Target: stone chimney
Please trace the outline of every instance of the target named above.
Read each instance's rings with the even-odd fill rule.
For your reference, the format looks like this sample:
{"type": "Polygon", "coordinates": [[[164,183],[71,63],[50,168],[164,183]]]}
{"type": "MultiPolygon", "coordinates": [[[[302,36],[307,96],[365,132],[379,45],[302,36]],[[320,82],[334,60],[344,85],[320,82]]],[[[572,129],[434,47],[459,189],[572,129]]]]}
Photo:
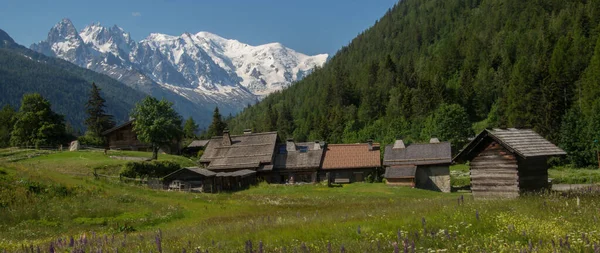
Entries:
{"type": "Polygon", "coordinates": [[[317,140],[314,142],[314,148],[312,149],[316,150],[320,150],[321,148],[320,142],[317,140]]]}
{"type": "Polygon", "coordinates": [[[368,150],[371,151],[373,150],[373,141],[374,140],[371,139],[367,140],[368,146],[368,150]]]}
{"type": "Polygon", "coordinates": [[[438,138],[432,137],[434,138],[431,138],[429,143],[433,143],[431,144],[436,143],[440,143],[440,142],[438,138]]]}
{"type": "Polygon", "coordinates": [[[393,146],[393,149],[403,149],[405,148],[405,144],[404,144],[403,140],[396,140],[393,146]]]}
{"type": "Polygon", "coordinates": [[[243,134],[252,134],[252,130],[250,129],[244,129],[243,132],[243,134]]]}
{"type": "Polygon", "coordinates": [[[296,146],[292,138],[288,138],[286,142],[286,149],[288,152],[292,151],[296,151],[296,146]]]}
{"type": "Polygon", "coordinates": [[[222,138],[223,136],[222,145],[225,146],[230,146],[232,143],[229,131],[230,130],[226,129],[223,131],[223,135],[222,138]]]}

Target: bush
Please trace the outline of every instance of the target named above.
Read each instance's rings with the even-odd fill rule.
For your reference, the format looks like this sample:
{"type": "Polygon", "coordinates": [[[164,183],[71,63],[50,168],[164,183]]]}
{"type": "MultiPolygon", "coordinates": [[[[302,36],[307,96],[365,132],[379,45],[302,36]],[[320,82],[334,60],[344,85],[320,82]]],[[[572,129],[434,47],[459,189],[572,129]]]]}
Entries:
{"type": "Polygon", "coordinates": [[[82,145],[95,146],[104,146],[105,142],[104,143],[104,138],[97,136],[95,136],[89,133],[87,133],[83,136],[79,136],[78,140],[82,145]]]}
{"type": "Polygon", "coordinates": [[[152,161],[150,162],[129,162],[124,165],[121,170],[120,175],[121,177],[134,178],[147,178],[151,177],[154,178],[158,178],[163,177],[171,173],[180,169],[180,165],[174,162],[170,161],[152,161]]]}

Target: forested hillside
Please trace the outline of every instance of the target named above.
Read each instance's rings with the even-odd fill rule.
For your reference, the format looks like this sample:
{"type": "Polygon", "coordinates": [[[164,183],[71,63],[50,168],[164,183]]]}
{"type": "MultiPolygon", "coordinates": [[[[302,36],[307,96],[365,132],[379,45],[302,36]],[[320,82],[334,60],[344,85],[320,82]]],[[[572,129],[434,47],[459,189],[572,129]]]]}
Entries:
{"type": "Polygon", "coordinates": [[[122,122],[128,119],[130,110],[136,102],[146,96],[107,76],[77,66],[66,61],[55,58],[48,57],[30,50],[15,43],[4,31],[0,30],[0,91],[0,107],[9,104],[18,109],[23,94],[36,92],[42,95],[51,102],[54,111],[64,115],[67,122],[77,129],[83,130],[85,118],[85,104],[88,100],[92,82],[102,89],[101,93],[107,102],[107,112],[115,116],[115,120],[122,122]]]}
{"type": "Polygon", "coordinates": [[[454,149],[459,149],[467,136],[487,127],[530,127],[570,152],[569,161],[580,166],[593,164],[600,132],[600,5],[600,1],[550,0],[523,1],[518,0],[484,1],[480,0],[403,0],[391,9],[371,28],[358,35],[348,46],[342,48],[325,66],[286,90],[269,96],[263,101],[246,109],[228,123],[233,132],[240,132],[245,128],[252,128],[256,131],[278,130],[283,136],[303,140],[321,139],[331,142],[357,142],[372,138],[385,144],[399,138],[411,141],[424,141],[433,135],[457,142],[454,149]],[[458,125],[466,120],[466,127],[458,125]]]}

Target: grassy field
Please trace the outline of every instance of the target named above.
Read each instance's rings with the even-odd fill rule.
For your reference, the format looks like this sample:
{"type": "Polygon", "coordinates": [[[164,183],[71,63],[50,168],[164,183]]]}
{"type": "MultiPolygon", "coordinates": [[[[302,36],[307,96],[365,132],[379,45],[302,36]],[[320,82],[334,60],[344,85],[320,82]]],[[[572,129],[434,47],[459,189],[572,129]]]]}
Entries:
{"type": "MultiPolygon", "coordinates": [[[[125,161],[111,159],[99,152],[28,153],[35,154],[23,157],[23,153],[7,154],[14,151],[0,149],[0,181],[0,252],[36,252],[38,246],[42,252],[49,252],[51,248],[58,252],[118,252],[395,252],[513,252],[517,251],[538,252],[593,252],[600,249],[600,232],[598,219],[600,215],[600,192],[596,189],[588,189],[566,194],[550,193],[511,200],[474,201],[468,193],[454,193],[448,194],[376,184],[359,183],[330,188],[323,185],[309,185],[293,186],[261,184],[246,191],[220,194],[194,194],[179,192],[154,191],[138,185],[122,183],[115,179],[94,179],[90,172],[95,168],[105,168],[106,173],[114,173],[125,161]],[[14,161],[5,158],[22,156],[14,161]]],[[[175,161],[185,166],[192,165],[192,161],[179,157],[159,155],[159,159],[175,161]]],[[[121,155],[150,156],[146,153],[126,152],[121,155]]],[[[465,167],[453,167],[453,171],[465,171],[465,167]]],[[[452,179],[460,178],[462,174],[454,173],[452,179]]]]}

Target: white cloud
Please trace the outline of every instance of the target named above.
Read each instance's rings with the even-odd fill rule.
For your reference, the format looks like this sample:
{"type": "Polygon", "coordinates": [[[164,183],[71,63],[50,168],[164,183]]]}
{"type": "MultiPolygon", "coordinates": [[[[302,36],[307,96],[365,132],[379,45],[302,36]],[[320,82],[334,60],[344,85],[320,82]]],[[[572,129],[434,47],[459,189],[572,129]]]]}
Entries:
{"type": "Polygon", "coordinates": [[[133,12],[130,14],[134,17],[139,17],[143,15],[139,12],[133,12]]]}

